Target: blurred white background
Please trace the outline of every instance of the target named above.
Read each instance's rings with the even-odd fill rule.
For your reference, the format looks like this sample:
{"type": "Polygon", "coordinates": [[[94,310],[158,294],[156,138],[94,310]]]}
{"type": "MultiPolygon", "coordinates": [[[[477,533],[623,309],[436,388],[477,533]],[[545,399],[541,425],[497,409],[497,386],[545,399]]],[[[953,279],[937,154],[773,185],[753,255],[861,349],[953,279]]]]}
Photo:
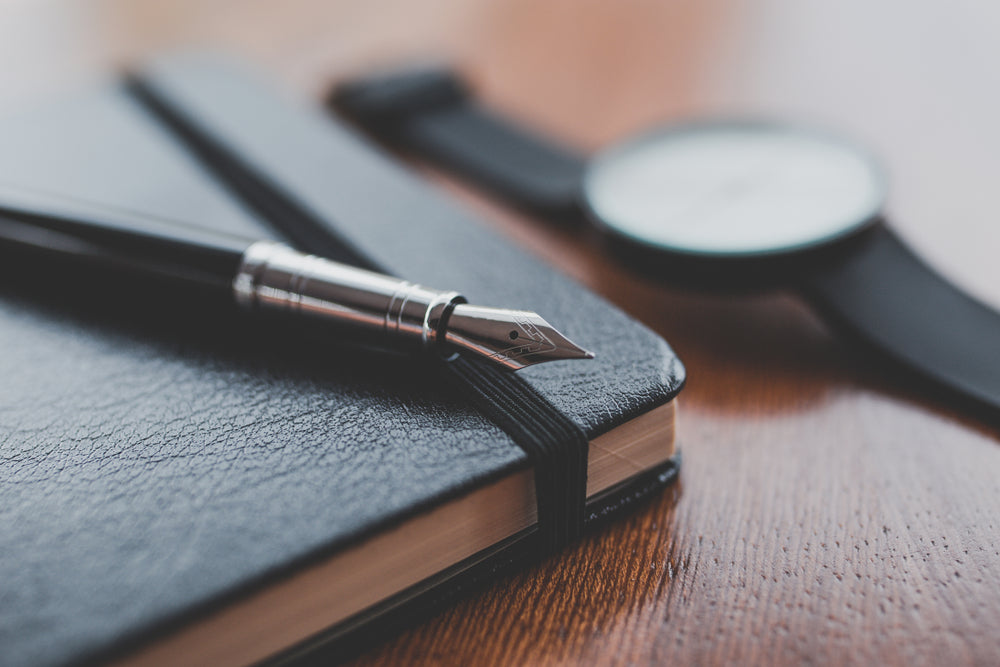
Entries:
{"type": "Polygon", "coordinates": [[[456,62],[474,78],[487,99],[590,151],[655,122],[701,114],[728,115],[747,113],[816,122],[867,142],[882,158],[891,174],[890,222],[928,262],[982,299],[1000,308],[1000,286],[994,266],[1000,247],[1000,126],[1000,91],[996,66],[1000,59],[1000,5],[970,0],[936,3],[794,0],[653,2],[649,0],[558,2],[437,0],[250,1],[218,0],[0,0],[0,60],[3,64],[0,110],[19,107],[98,77],[161,50],[197,46],[233,50],[266,65],[303,94],[318,95],[339,76],[411,57],[433,57],[456,62]],[[537,100],[531,91],[559,87],[559,107],[537,100]],[[623,43],[631,46],[602,54],[596,69],[592,49],[623,43]],[[597,33],[626,35],[627,39],[596,39],[597,33]]]}

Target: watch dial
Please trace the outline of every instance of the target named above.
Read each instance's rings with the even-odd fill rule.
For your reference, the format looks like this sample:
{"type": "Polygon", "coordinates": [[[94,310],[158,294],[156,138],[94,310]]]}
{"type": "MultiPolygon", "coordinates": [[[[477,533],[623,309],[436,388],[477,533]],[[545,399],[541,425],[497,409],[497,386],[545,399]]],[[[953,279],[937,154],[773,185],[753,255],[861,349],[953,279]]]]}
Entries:
{"type": "Polygon", "coordinates": [[[746,123],[692,125],[654,132],[602,153],[589,165],[584,186],[586,203],[592,215],[607,228],[639,242],[674,252],[705,255],[732,256],[787,253],[837,240],[868,225],[877,216],[884,199],[885,186],[881,171],[868,155],[849,144],[817,132],[777,125],[746,123]]]}

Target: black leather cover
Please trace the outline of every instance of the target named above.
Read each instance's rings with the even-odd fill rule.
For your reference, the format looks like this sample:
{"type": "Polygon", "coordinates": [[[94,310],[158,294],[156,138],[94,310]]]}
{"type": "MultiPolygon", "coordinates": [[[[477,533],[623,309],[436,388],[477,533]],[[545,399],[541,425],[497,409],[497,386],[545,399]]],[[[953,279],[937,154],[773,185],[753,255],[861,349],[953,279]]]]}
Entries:
{"type": "MultiPolygon", "coordinates": [[[[4,664],[58,664],[113,654],[150,634],[267,582],[296,566],[526,463],[523,454],[508,437],[433,376],[424,362],[287,336],[267,327],[248,334],[246,319],[196,306],[188,317],[154,287],[46,278],[32,262],[4,255],[0,264],[0,526],[0,648],[4,664]]],[[[593,437],[672,398],[683,382],[683,369],[665,342],[637,322],[497,236],[319,110],[283,98],[249,72],[212,57],[179,56],[151,67],[152,80],[299,201],[380,264],[428,285],[459,289],[476,302],[534,308],[598,356],[592,363],[558,362],[524,369],[524,377],[593,437]]],[[[0,180],[263,237],[277,234],[224,192],[182,148],[114,84],[0,124],[0,180]]]]}

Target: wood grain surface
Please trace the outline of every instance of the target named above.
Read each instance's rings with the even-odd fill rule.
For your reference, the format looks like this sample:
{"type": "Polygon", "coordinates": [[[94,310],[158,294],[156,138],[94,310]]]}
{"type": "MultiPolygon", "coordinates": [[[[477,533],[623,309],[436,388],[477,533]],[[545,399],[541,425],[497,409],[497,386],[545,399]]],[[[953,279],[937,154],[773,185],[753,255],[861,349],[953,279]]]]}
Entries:
{"type": "MultiPolygon", "coordinates": [[[[691,377],[681,399],[680,443],[685,457],[681,483],[649,505],[533,568],[488,587],[359,658],[358,664],[614,664],[791,663],[998,664],[1000,655],[1000,426],[938,400],[838,339],[793,292],[746,296],[696,294],[637,278],[604,255],[595,237],[511,212],[428,170],[426,175],[509,235],[659,331],[683,357],[691,377]]],[[[988,3],[826,2],[796,0],[655,2],[434,0],[237,2],[221,0],[91,1],[4,0],[0,5],[1,108],[25,105],[162,49],[198,45],[234,50],[269,68],[302,94],[318,96],[336,79],[378,65],[427,56],[452,61],[468,73],[488,101],[580,147],[593,150],[651,123],[697,115],[755,114],[818,121],[865,140],[880,152],[893,176],[891,223],[931,264],[984,300],[1000,307],[1000,187],[1000,88],[998,81],[1000,10],[988,3]]]]}

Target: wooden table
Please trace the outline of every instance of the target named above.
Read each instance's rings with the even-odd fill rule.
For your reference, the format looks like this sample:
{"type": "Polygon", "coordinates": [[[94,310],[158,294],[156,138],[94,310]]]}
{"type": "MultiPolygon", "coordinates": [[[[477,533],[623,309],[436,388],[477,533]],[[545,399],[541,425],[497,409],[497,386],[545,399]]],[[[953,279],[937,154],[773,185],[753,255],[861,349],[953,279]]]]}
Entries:
{"type": "MultiPolygon", "coordinates": [[[[685,458],[681,484],[637,512],[517,577],[498,582],[362,657],[358,663],[803,663],[998,663],[1000,650],[1000,427],[928,398],[875,361],[841,342],[792,293],[734,297],[692,294],[634,277],[605,257],[589,237],[513,213],[431,173],[427,174],[505,232],[662,333],[682,355],[691,377],[682,397],[680,439],[685,458]]],[[[318,95],[336,78],[414,56],[448,58],[466,71],[489,101],[582,148],[593,149],[653,122],[702,114],[754,113],[819,121],[858,136],[880,151],[893,175],[891,223],[929,262],[987,302],[1000,307],[1000,129],[999,42],[1000,10],[986,3],[840,2],[692,0],[688,2],[513,1],[247,2],[184,0],[77,2],[11,0],[0,6],[0,57],[5,66],[0,106],[13,107],[163,48],[199,44],[233,49],[263,63],[305,94],[318,95]]]]}

